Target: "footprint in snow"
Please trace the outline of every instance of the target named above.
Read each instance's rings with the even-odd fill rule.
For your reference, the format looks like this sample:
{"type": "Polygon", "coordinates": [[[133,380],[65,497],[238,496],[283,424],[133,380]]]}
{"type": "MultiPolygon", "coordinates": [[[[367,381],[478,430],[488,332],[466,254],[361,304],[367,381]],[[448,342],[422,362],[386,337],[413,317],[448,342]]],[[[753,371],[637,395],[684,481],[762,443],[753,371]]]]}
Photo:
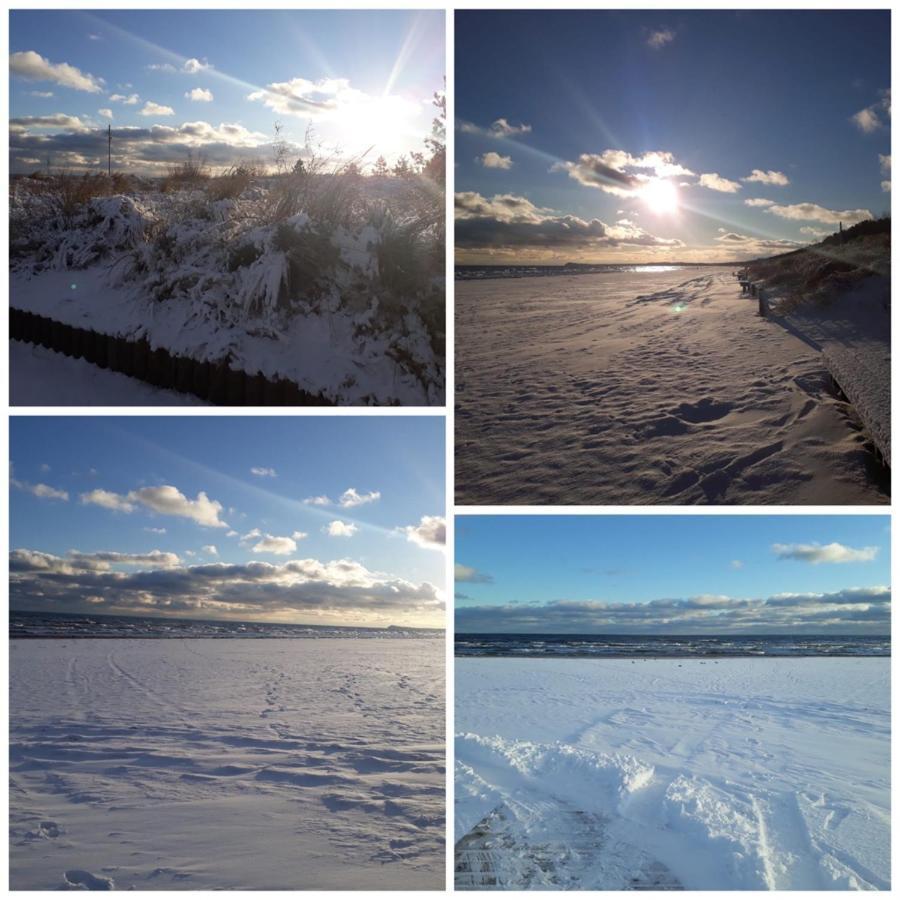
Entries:
{"type": "Polygon", "coordinates": [[[113,890],[115,886],[113,879],[102,876],[98,876],[86,870],[74,869],[65,871],[64,876],[65,883],[64,888],[70,890],[113,890]]]}

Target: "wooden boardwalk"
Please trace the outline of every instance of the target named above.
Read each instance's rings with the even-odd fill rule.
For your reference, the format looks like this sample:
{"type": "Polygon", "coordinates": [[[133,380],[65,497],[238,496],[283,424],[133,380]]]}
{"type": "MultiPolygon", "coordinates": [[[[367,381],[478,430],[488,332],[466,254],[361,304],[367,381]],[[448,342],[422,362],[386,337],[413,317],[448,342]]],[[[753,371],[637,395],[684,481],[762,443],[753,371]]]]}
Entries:
{"type": "Polygon", "coordinates": [[[502,807],[495,809],[456,843],[454,865],[456,890],[519,890],[538,889],[561,890],[613,889],[624,890],[683,890],[682,886],[667,867],[635,848],[624,848],[609,839],[606,820],[594,814],[560,805],[540,828],[540,833],[533,836],[524,830],[509,810],[502,807]]]}

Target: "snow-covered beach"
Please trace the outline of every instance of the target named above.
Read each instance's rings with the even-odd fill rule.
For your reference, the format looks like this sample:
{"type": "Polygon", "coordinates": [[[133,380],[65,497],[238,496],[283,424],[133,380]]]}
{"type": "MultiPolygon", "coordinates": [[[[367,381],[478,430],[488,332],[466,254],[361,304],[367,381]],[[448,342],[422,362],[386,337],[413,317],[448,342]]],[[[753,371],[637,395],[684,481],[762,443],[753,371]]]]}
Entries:
{"type": "Polygon", "coordinates": [[[98,889],[441,889],[444,881],[444,641],[418,638],[371,640],[343,639],[189,640],[11,640],[10,882],[13,889],[93,888],[98,889]]]}
{"type": "Polygon", "coordinates": [[[200,405],[199,399],[190,395],[158,388],[136,379],[98,367],[82,359],[77,359],[34,345],[18,341],[10,341],[10,399],[13,406],[83,406],[89,397],[92,404],[103,406],[187,406],[200,405]]]}
{"type": "Polygon", "coordinates": [[[456,877],[458,887],[596,888],[659,887],[694,889],[890,889],[890,661],[886,659],[799,659],[641,660],[456,659],[456,877]]]}
{"type": "Polygon", "coordinates": [[[731,267],[640,268],[634,271],[456,282],[456,500],[468,504],[704,503],[833,504],[886,503],[889,494],[847,406],[833,395],[819,348],[803,338],[801,324],[788,329],[757,315],[757,300],[742,298],[731,267]]]}

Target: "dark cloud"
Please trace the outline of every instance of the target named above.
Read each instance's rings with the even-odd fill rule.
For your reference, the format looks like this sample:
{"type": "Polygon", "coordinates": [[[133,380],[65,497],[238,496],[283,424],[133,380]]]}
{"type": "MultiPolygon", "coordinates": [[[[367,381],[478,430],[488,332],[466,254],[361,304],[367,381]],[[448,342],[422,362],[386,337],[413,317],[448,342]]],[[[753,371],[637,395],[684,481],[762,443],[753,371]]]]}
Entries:
{"type": "Polygon", "coordinates": [[[533,247],[538,248],[593,248],[621,246],[677,247],[683,246],[681,241],[661,239],[630,223],[626,228],[619,225],[610,226],[597,219],[587,221],[571,215],[559,215],[554,211],[534,206],[527,198],[511,195],[497,195],[489,199],[471,191],[456,195],[455,201],[456,213],[455,236],[456,246],[462,249],[485,249],[533,247]]]}
{"type": "Polygon", "coordinates": [[[682,599],[661,599],[645,603],[624,603],[560,600],[545,604],[516,604],[464,607],[456,610],[456,629],[461,632],[623,633],[631,634],[812,633],[889,633],[891,593],[889,587],[851,588],[831,593],[787,593],[764,599],[738,599],[725,596],[704,596],[682,599]]]}
{"type": "MultiPolygon", "coordinates": [[[[202,156],[211,166],[227,166],[243,160],[269,158],[272,142],[265,136],[233,123],[212,124],[199,121],[183,123],[179,126],[157,125],[146,127],[113,127],[111,132],[114,163],[117,168],[148,174],[163,171],[171,164],[184,161],[189,155],[202,156]]],[[[35,166],[27,160],[51,160],[53,167],[79,170],[105,168],[107,156],[107,132],[105,128],[79,128],[48,134],[29,129],[27,119],[11,120],[17,124],[10,132],[10,165],[13,172],[29,171],[35,166]]]]}
{"type": "MultiPolygon", "coordinates": [[[[323,562],[313,559],[294,560],[281,565],[259,562],[240,564],[215,563],[195,566],[173,566],[126,572],[101,568],[112,563],[136,563],[142,556],[127,557],[123,554],[73,554],[66,558],[29,550],[17,550],[10,553],[10,604],[14,609],[69,612],[149,613],[169,610],[222,618],[300,612],[312,610],[349,613],[406,612],[436,612],[443,606],[437,587],[426,582],[416,584],[397,577],[369,571],[359,563],[349,560],[323,562]]],[[[162,566],[164,561],[150,554],[150,560],[162,566]]]]}

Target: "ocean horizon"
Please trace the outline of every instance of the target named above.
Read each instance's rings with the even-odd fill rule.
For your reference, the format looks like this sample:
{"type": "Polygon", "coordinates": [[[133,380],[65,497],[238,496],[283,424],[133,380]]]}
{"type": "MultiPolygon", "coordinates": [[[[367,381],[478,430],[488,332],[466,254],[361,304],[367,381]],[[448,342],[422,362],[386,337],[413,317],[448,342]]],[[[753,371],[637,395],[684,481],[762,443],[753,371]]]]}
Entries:
{"type": "Polygon", "coordinates": [[[891,655],[891,636],[812,635],[641,635],[483,633],[457,633],[455,637],[455,657],[629,658],[817,657],[859,657],[864,656],[887,657],[891,655]]]}
{"type": "Polygon", "coordinates": [[[327,625],[178,618],[157,616],[134,616],[98,614],[33,612],[10,610],[9,637],[22,639],[131,638],[155,639],[218,638],[258,639],[273,638],[367,638],[442,637],[445,630],[391,625],[383,626],[327,625]]]}

